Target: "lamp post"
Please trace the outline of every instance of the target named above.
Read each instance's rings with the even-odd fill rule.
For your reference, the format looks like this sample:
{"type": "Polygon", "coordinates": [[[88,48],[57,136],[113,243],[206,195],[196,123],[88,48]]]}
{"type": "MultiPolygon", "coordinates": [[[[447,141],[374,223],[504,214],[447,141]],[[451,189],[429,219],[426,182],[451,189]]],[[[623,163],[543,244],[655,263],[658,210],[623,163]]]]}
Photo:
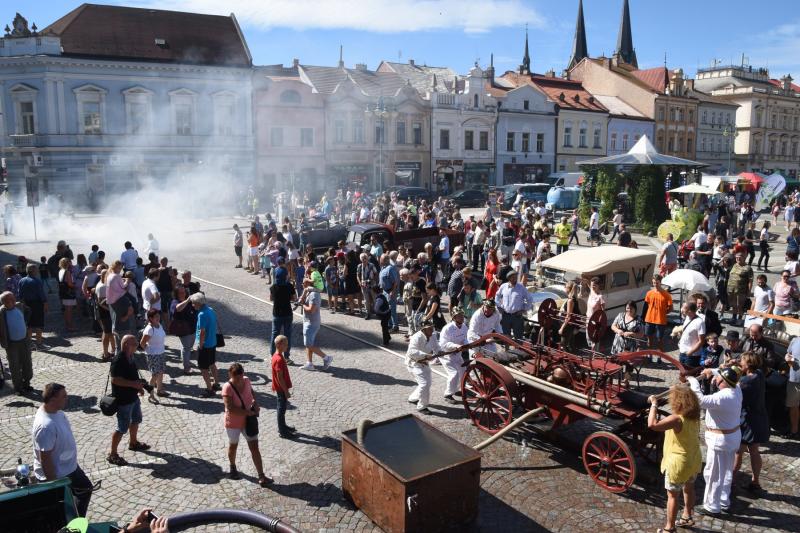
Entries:
{"type": "Polygon", "coordinates": [[[728,146],[728,164],[727,166],[729,176],[732,174],[731,169],[731,160],[733,147],[736,137],[738,137],[738,132],[735,126],[730,124],[726,125],[722,133],[727,140],[728,146]]]}
{"type": "Polygon", "coordinates": [[[381,123],[380,136],[377,140],[379,145],[379,154],[378,175],[375,180],[378,193],[382,191],[383,183],[383,175],[384,171],[383,164],[383,147],[386,141],[387,129],[386,120],[396,116],[397,112],[385,101],[384,96],[380,96],[377,100],[374,106],[366,105],[365,114],[374,116],[381,123]]]}

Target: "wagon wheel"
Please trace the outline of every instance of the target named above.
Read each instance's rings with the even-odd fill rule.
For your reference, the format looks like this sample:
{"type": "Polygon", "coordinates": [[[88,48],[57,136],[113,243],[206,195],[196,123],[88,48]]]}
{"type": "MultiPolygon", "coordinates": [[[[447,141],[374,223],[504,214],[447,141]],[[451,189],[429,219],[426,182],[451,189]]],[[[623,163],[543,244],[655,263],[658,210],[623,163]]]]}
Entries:
{"type": "Polygon", "coordinates": [[[541,302],[538,311],[538,319],[540,324],[544,330],[549,330],[551,326],[552,321],[555,317],[557,313],[557,306],[555,301],[551,298],[547,298],[541,302]]]}
{"type": "Polygon", "coordinates": [[[591,341],[598,342],[602,339],[607,327],[607,318],[605,312],[601,310],[596,310],[589,318],[587,325],[587,335],[591,341]]]}
{"type": "Polygon", "coordinates": [[[631,444],[636,455],[642,458],[648,463],[654,465],[659,464],[661,458],[663,439],[659,434],[648,431],[643,432],[632,429],[629,435],[631,444]]]}
{"type": "Polygon", "coordinates": [[[485,365],[472,363],[466,371],[461,381],[462,401],[471,420],[478,428],[487,433],[494,434],[509,424],[512,419],[513,401],[511,387],[504,380],[499,373],[485,365]]]}
{"type": "Polygon", "coordinates": [[[630,487],[636,476],[636,465],[634,457],[628,445],[618,436],[610,432],[600,431],[591,434],[584,442],[582,450],[583,463],[590,477],[601,487],[613,493],[621,493],[630,487]]]}

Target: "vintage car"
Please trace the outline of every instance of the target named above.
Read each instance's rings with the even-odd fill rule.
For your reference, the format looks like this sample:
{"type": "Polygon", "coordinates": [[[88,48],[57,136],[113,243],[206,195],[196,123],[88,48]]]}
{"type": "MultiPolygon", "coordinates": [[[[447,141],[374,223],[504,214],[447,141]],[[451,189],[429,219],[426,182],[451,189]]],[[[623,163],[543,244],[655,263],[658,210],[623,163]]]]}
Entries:
{"type": "Polygon", "coordinates": [[[548,298],[553,298],[560,309],[566,297],[565,284],[569,281],[580,280],[581,288],[579,299],[580,311],[584,314],[589,291],[589,282],[594,276],[599,278],[603,295],[606,301],[606,311],[610,322],[623,309],[627,301],[643,301],[645,294],[649,289],[657,253],[652,251],[615,246],[600,246],[573,249],[553,257],[543,262],[538,270],[535,287],[529,287],[529,291],[534,293],[534,306],[528,315],[528,321],[538,324],[538,303],[548,298]]]}

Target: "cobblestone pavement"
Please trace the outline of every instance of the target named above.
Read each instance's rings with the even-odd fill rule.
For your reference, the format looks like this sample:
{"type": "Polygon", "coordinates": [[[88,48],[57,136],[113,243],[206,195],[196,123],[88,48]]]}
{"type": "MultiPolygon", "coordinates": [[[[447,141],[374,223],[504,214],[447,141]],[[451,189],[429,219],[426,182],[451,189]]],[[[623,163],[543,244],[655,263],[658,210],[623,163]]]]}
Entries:
{"type": "MultiPolygon", "coordinates": [[[[224,477],[227,466],[221,399],[202,399],[201,377],[181,375],[177,341],[170,339],[168,397],[159,406],[143,402],[144,419],[139,438],[152,445],[151,452],[123,452],[130,466],[114,467],[105,462],[115,419],[103,417],[95,406],[104,389],[106,365],[99,361],[100,343],[89,331],[64,337],[58,313],[48,315],[48,349],[34,353],[34,385],[38,392],[49,381],[63,382],[70,393],[68,413],[78,444],[80,463],[93,480],[103,479],[102,489],[91,499],[90,518],[94,520],[127,519],[142,507],[151,506],[161,515],[213,507],[249,508],[280,517],[304,531],[376,530],[371,521],[342,497],[339,442],[341,432],[355,427],[362,418],[381,420],[413,411],[405,400],[414,383],[400,359],[406,344],[396,335],[389,350],[379,348],[379,324],[323,310],[323,323],[337,329],[323,328],[320,334],[321,347],[334,356],[332,370],[308,372],[291,367],[294,389],[288,419],[301,433],[296,442],[277,439],[273,409],[276,403],[266,378],[271,311],[265,281],[233,268],[228,219],[197,220],[194,230],[203,231],[201,243],[173,251],[162,239],[162,250],[178,268],[191,268],[220,317],[227,344],[218,357],[221,370],[234,360],[242,362],[256,389],[262,408],[260,445],[268,475],[276,479],[273,487],[261,490],[255,482],[255,472],[245,446],[240,447],[238,465],[246,478],[235,482],[224,477]]],[[[531,423],[483,451],[479,518],[475,524],[460,531],[653,531],[663,524],[665,501],[662,478],[653,469],[643,468],[636,484],[624,495],[613,495],[598,488],[585,473],[576,446],[595,425],[579,424],[560,433],[557,444],[539,434],[531,423]]],[[[756,500],[740,489],[736,494],[737,516],[724,520],[698,520],[698,531],[798,531],[800,455],[797,444],[775,436],[764,452],[763,484],[769,493],[756,500]]],[[[7,384],[0,398],[0,466],[9,467],[19,457],[31,460],[30,426],[40,398],[15,396],[7,384]]],[[[487,438],[465,418],[463,408],[441,402],[443,378],[434,374],[432,415],[425,418],[463,443],[474,445],[487,438]]],[[[16,243],[0,239],[0,262],[6,264],[10,254],[50,255],[55,243],[16,243]]],[[[646,368],[643,387],[663,387],[674,379],[672,371],[646,368]]],[[[84,235],[65,235],[76,253],[88,251],[90,240],[84,235]]],[[[130,235],[120,235],[115,246],[102,243],[111,258],[130,235]]],[[[293,343],[300,347],[299,317],[294,328],[293,343]]],[[[302,360],[301,350],[294,349],[293,359],[302,360]]],[[[53,295],[51,308],[58,309],[53,295]]]]}

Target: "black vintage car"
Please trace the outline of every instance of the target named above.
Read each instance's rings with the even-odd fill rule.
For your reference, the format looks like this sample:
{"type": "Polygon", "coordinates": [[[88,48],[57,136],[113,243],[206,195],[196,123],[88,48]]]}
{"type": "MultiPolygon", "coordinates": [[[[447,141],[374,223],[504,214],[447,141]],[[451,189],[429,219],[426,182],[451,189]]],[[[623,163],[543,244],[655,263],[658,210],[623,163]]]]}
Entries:
{"type": "Polygon", "coordinates": [[[476,189],[467,189],[458,191],[446,197],[446,199],[453,202],[457,207],[480,207],[484,206],[487,200],[488,196],[487,192],[476,189]]]}

